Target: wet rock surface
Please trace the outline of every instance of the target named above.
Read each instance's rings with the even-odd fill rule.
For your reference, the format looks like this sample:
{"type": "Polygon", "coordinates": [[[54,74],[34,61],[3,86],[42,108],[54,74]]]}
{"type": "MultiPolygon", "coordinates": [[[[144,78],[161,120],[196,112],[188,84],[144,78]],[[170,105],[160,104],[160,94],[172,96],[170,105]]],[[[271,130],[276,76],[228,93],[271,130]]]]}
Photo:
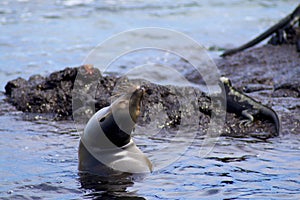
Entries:
{"type": "MultiPolygon", "coordinates": [[[[121,95],[123,91],[118,92],[115,88],[116,84],[122,82],[126,84],[129,80],[112,75],[106,76],[102,76],[99,70],[90,65],[84,65],[79,67],[69,68],[56,72],[51,73],[48,77],[43,77],[39,75],[33,75],[27,80],[19,78],[8,82],[5,88],[8,101],[14,105],[17,109],[27,113],[33,113],[40,117],[44,117],[59,120],[70,119],[75,116],[78,122],[86,123],[95,111],[109,105],[115,96],[121,95]],[[85,118],[79,118],[83,116],[85,118]]],[[[180,114],[179,107],[176,95],[172,93],[169,88],[147,82],[142,83],[147,89],[145,96],[142,109],[141,124],[146,123],[150,120],[149,113],[153,106],[157,105],[167,113],[167,120],[163,123],[172,128],[180,123],[180,114]]],[[[128,83],[126,87],[122,89],[129,90],[133,83],[128,83]]]]}
{"type": "MultiPolygon", "coordinates": [[[[285,45],[277,46],[265,45],[265,46],[238,53],[215,61],[222,74],[230,78],[234,87],[275,110],[282,120],[282,128],[283,133],[300,133],[300,127],[300,54],[296,52],[294,45],[285,45]]],[[[35,75],[26,80],[22,78],[18,78],[8,82],[5,88],[8,101],[17,107],[17,109],[27,113],[34,113],[39,116],[46,113],[49,118],[58,120],[63,119],[70,119],[75,116],[87,116],[80,122],[85,123],[92,114],[103,107],[109,105],[116,92],[115,85],[121,81],[126,82],[126,77],[123,81],[117,75],[112,75],[102,76],[99,70],[94,68],[90,65],[86,65],[74,68],[69,68],[53,73],[46,77],[35,75]],[[73,82],[80,76],[79,81],[73,82]]],[[[174,128],[181,123],[183,118],[187,118],[198,121],[200,133],[205,133],[209,125],[212,109],[210,108],[211,100],[209,96],[201,91],[194,94],[195,99],[189,103],[195,105],[191,108],[186,108],[181,106],[178,98],[172,89],[168,87],[157,85],[147,82],[143,82],[143,85],[148,88],[143,101],[142,113],[140,119],[140,125],[147,124],[153,115],[158,110],[163,110],[167,115],[160,125],[163,127],[170,127],[174,128]],[[195,110],[200,114],[194,115],[195,110]]],[[[265,138],[272,136],[275,131],[274,125],[269,121],[262,118],[253,122],[250,126],[246,126],[240,123],[243,117],[227,112],[226,121],[222,130],[216,130],[225,135],[241,137],[249,135],[254,137],[265,138]]],[[[196,79],[193,73],[187,73],[186,77],[190,80],[196,83],[202,82],[196,79]]],[[[186,90],[187,94],[191,91],[186,90]]]]}

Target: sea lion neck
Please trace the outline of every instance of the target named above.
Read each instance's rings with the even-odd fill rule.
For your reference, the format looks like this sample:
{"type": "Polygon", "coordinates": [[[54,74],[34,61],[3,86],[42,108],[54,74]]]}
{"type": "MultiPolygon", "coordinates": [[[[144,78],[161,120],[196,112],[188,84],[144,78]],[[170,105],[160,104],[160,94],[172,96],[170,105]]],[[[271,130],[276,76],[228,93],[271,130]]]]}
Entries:
{"type": "Polygon", "coordinates": [[[121,147],[129,143],[131,138],[130,132],[128,131],[133,130],[133,126],[129,126],[126,132],[122,130],[116,122],[113,115],[111,111],[109,112],[111,113],[104,118],[99,119],[100,126],[102,130],[105,135],[112,143],[118,147],[121,147]]]}
{"type": "Polygon", "coordinates": [[[142,88],[138,88],[132,92],[127,94],[120,97],[112,103],[106,115],[102,116],[102,118],[98,119],[102,130],[106,137],[116,146],[121,147],[129,143],[131,138],[131,133],[133,130],[137,121],[137,119],[140,113],[140,106],[143,95],[144,90],[142,88]]]}

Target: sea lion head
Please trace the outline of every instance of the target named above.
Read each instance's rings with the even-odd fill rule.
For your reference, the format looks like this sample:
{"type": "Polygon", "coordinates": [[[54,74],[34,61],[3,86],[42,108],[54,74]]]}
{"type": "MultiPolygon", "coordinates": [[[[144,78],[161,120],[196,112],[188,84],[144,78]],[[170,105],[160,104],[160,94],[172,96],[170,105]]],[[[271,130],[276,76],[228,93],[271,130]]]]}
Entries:
{"type": "MultiPolygon", "coordinates": [[[[145,91],[144,87],[137,86],[133,91],[132,91],[120,97],[113,102],[110,107],[111,107],[112,113],[115,117],[116,118],[114,119],[119,118],[126,121],[123,122],[127,122],[128,122],[129,118],[130,117],[132,121],[135,125],[140,114],[141,105],[141,101],[145,91]]],[[[127,126],[129,125],[126,123],[126,127],[127,126]]]]}
{"type": "Polygon", "coordinates": [[[141,106],[141,102],[143,95],[145,91],[144,87],[136,87],[133,91],[126,93],[128,94],[123,95],[117,99],[110,105],[105,114],[99,116],[98,120],[101,128],[106,137],[116,146],[121,147],[129,143],[131,137],[131,133],[134,129],[135,125],[140,114],[141,106]]]}

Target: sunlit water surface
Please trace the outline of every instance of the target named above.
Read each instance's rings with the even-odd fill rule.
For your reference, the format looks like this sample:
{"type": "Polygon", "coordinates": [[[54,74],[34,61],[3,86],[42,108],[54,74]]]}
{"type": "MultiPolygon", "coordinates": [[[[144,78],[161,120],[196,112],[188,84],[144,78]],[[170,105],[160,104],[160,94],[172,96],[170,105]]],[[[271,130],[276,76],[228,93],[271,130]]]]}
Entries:
{"type": "MultiPolygon", "coordinates": [[[[300,199],[300,138],[296,135],[287,135],[263,141],[255,138],[243,138],[221,137],[212,150],[204,157],[199,152],[205,137],[201,137],[197,131],[194,132],[197,136],[185,151],[176,153],[176,146],[172,146],[178,159],[167,166],[141,178],[132,180],[105,182],[86,183],[84,178],[77,173],[77,155],[79,136],[72,121],[26,120],[23,114],[2,100],[6,97],[1,93],[0,108],[0,197],[6,199],[92,199],[98,197],[110,199],[117,197],[156,199],[223,199],[227,198],[284,199],[300,199]]],[[[219,54],[223,48],[237,46],[261,32],[291,11],[298,4],[297,0],[277,1],[226,1],[222,0],[204,1],[185,0],[176,2],[172,1],[92,1],[68,0],[48,1],[5,0],[0,2],[0,83],[2,91],[7,81],[20,76],[25,78],[37,73],[45,75],[68,66],[78,66],[97,44],[113,34],[130,29],[150,26],[170,28],[187,34],[209,49],[213,57],[219,54]]],[[[168,159],[170,155],[164,155],[157,151],[162,145],[169,145],[168,141],[158,137],[148,137],[150,129],[139,127],[135,138],[136,142],[155,163],[159,154],[161,160],[168,159]]],[[[117,62],[122,71],[122,66],[140,64],[140,54],[135,54],[117,62]]],[[[157,56],[152,52],[144,52],[146,57],[157,56]]],[[[185,138],[177,138],[179,142],[185,138]]]]}
{"type": "MultiPolygon", "coordinates": [[[[192,144],[187,146],[185,151],[178,152],[176,146],[170,146],[178,159],[163,168],[156,169],[153,173],[137,179],[113,180],[109,183],[97,180],[95,176],[87,180],[79,176],[77,168],[77,154],[79,137],[72,121],[63,121],[59,122],[44,120],[38,120],[30,121],[24,120],[24,114],[18,111],[3,101],[3,94],[0,103],[1,110],[0,121],[1,125],[0,156],[0,196],[5,199],[76,199],[81,198],[92,199],[98,197],[106,197],[110,199],[114,197],[127,198],[142,197],[148,199],[184,199],[215,198],[219,199],[228,198],[249,198],[298,199],[300,195],[300,176],[299,172],[300,160],[300,138],[296,135],[288,135],[263,141],[252,138],[241,138],[221,137],[212,150],[204,157],[200,153],[204,137],[196,136],[192,144]],[[94,182],[89,182],[95,178],[94,182]]],[[[148,128],[138,127],[139,134],[135,134],[135,140],[151,159],[157,159],[157,155],[161,156],[158,160],[170,159],[170,155],[173,151],[168,154],[161,154],[156,150],[169,145],[168,140],[156,137],[148,137],[147,134],[153,134],[148,128]]],[[[174,139],[180,141],[183,137],[174,139]]]]}
{"type": "MultiPolygon", "coordinates": [[[[255,0],[251,1],[237,0],[228,1],[224,0],[197,1],[191,0],[173,1],[169,0],[165,1],[155,0],[151,1],[129,0],[66,0],[48,1],[26,0],[0,0],[0,88],[3,89],[7,81],[19,76],[28,77],[33,74],[46,74],[70,66],[78,66],[85,58],[92,49],[109,37],[120,32],[136,28],[151,27],[159,27],[172,29],[186,34],[210,50],[212,56],[220,54],[222,49],[237,46],[254,37],[292,11],[299,2],[295,0],[276,1],[270,0],[255,0]]],[[[136,58],[128,57],[129,62],[136,58]]]]}

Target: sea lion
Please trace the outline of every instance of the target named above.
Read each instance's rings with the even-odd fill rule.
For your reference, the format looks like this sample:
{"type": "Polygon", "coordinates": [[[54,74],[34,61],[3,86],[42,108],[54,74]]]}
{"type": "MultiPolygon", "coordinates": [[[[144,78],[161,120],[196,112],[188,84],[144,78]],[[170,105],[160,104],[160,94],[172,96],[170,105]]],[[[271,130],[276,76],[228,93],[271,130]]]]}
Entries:
{"type": "Polygon", "coordinates": [[[100,110],[93,115],[88,122],[81,137],[79,147],[79,170],[100,175],[105,175],[116,174],[125,172],[132,173],[147,173],[152,171],[152,165],[150,161],[136,145],[131,137],[131,132],[133,131],[139,115],[140,114],[141,102],[145,89],[142,87],[137,87],[134,91],[124,95],[115,100],[111,105],[100,110]]]}

